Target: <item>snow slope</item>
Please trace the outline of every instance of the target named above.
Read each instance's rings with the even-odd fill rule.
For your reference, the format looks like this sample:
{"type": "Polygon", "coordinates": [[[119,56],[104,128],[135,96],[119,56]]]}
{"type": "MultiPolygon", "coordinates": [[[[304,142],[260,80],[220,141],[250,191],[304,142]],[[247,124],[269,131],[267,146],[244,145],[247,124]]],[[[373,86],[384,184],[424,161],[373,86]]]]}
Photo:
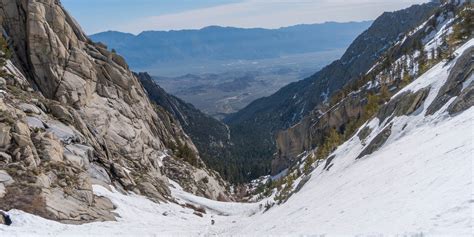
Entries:
{"type": "MultiPolygon", "coordinates": [[[[474,146],[474,107],[454,117],[450,117],[445,111],[449,103],[437,113],[432,116],[424,117],[426,110],[438,93],[439,89],[446,81],[451,67],[455,64],[455,60],[447,65],[443,61],[398,93],[409,90],[414,92],[427,87],[431,87],[430,93],[422,107],[413,116],[404,116],[393,119],[392,133],[385,145],[374,153],[359,160],[355,160],[364,147],[357,135],[342,145],[333,153],[337,155],[329,172],[323,170],[322,164],[313,172],[310,180],[301,191],[290,198],[285,204],[249,221],[247,226],[237,226],[231,233],[252,233],[284,235],[305,234],[351,234],[370,235],[378,233],[415,235],[420,234],[443,235],[472,235],[472,220],[473,202],[472,193],[474,146]]],[[[386,122],[379,123],[377,118],[368,123],[373,130],[368,142],[386,127],[386,122]]],[[[470,46],[474,46],[474,40],[471,40],[457,51],[458,56],[470,46]]]]}
{"type": "MultiPolygon", "coordinates": [[[[323,172],[323,166],[317,167],[306,185],[285,203],[263,213],[262,206],[266,201],[250,204],[217,202],[194,196],[185,192],[175,183],[172,192],[181,204],[191,203],[203,206],[208,210],[202,218],[194,215],[192,210],[173,203],[157,204],[134,194],[124,195],[100,186],[93,187],[96,193],[110,198],[117,206],[118,222],[93,223],[78,226],[61,224],[16,210],[9,211],[14,223],[11,227],[0,226],[0,236],[184,236],[223,236],[234,235],[257,236],[276,235],[280,236],[316,234],[374,236],[383,235],[439,235],[472,236],[473,197],[474,111],[473,107],[453,117],[444,112],[450,103],[432,116],[424,117],[425,111],[447,79],[450,69],[457,59],[448,64],[441,62],[401,91],[416,91],[422,88],[431,87],[430,93],[422,107],[413,115],[393,118],[392,134],[382,148],[372,154],[355,160],[364,148],[357,135],[336,149],[332,169],[323,172]],[[211,219],[216,223],[211,225],[211,219]]],[[[368,123],[373,130],[368,140],[376,136],[386,126],[386,122],[375,119],[368,123]]],[[[458,55],[474,44],[472,39],[457,51],[458,55]]]]}

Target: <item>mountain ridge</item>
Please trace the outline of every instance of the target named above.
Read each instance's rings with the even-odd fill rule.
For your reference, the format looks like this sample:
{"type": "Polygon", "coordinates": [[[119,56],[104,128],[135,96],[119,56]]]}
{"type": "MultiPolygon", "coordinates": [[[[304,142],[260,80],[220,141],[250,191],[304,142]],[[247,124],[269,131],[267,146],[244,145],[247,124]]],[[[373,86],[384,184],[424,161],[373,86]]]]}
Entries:
{"type": "MultiPolygon", "coordinates": [[[[331,94],[370,69],[378,58],[384,54],[391,44],[395,43],[401,35],[418,26],[429,17],[439,4],[431,2],[420,5],[414,5],[408,8],[394,12],[386,12],[376,19],[371,26],[354,40],[340,60],[335,61],[316,73],[312,76],[284,87],[272,95],[256,100],[243,109],[226,117],[223,121],[229,125],[234,144],[238,152],[244,152],[248,160],[257,160],[269,168],[273,156],[277,151],[275,143],[275,132],[290,127],[298,122],[319,104],[327,99],[331,94]],[[251,150],[247,149],[252,146],[251,150]]],[[[258,173],[257,177],[264,173],[258,173]]]]}
{"type": "Polygon", "coordinates": [[[195,59],[208,60],[246,60],[270,58],[293,54],[322,51],[331,49],[344,48],[352,41],[354,37],[370,25],[370,21],[362,22],[340,23],[331,23],[304,25],[274,29],[252,28],[248,29],[231,27],[212,26],[197,30],[159,31],[146,31],[136,35],[118,32],[104,32],[92,35],[91,38],[95,41],[103,42],[118,52],[131,62],[132,68],[145,69],[157,64],[161,65],[168,62],[184,62],[195,59]],[[314,45],[310,42],[319,42],[314,45]]]}

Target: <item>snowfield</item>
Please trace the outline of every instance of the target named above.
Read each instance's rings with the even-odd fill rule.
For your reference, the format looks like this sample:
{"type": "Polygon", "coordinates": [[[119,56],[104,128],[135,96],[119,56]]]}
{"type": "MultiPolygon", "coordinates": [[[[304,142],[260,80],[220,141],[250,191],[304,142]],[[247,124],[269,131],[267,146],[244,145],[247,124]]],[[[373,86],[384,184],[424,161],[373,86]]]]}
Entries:
{"type": "MultiPolygon", "coordinates": [[[[473,236],[473,205],[474,111],[473,107],[455,116],[449,116],[445,111],[450,102],[432,116],[424,117],[426,109],[436,96],[440,88],[446,81],[454,62],[438,64],[403,90],[417,91],[422,88],[431,87],[430,93],[422,107],[413,115],[394,118],[392,132],[384,146],[372,154],[357,160],[355,159],[365,147],[356,135],[334,151],[333,165],[329,171],[323,171],[323,164],[316,168],[307,184],[285,203],[263,213],[262,206],[267,200],[256,203],[224,203],[197,197],[185,192],[173,181],[172,194],[181,203],[192,203],[205,207],[207,213],[202,218],[194,215],[192,210],[173,203],[157,204],[141,196],[132,194],[126,195],[101,186],[93,186],[96,194],[110,198],[117,207],[118,221],[77,225],[65,225],[16,210],[9,211],[13,221],[13,226],[0,226],[0,236],[264,236],[339,235],[375,236],[386,235],[417,236],[426,235],[473,236]]],[[[373,129],[368,142],[385,128],[387,122],[374,119],[367,124],[373,129]]],[[[456,51],[458,55],[474,44],[473,39],[456,51]]]]}

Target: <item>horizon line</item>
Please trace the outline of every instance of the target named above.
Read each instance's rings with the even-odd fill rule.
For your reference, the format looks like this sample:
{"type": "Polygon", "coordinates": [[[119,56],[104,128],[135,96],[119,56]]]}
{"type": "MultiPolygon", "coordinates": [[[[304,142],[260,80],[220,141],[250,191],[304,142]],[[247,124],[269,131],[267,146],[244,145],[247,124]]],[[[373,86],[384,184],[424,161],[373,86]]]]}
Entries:
{"type": "Polygon", "coordinates": [[[110,32],[117,33],[127,34],[137,36],[143,33],[152,32],[168,32],[191,31],[198,31],[213,27],[220,28],[228,28],[241,29],[250,30],[254,29],[271,30],[278,30],[291,27],[302,26],[321,25],[334,23],[337,24],[363,23],[368,22],[372,22],[376,20],[374,19],[370,20],[352,21],[327,21],[319,23],[302,23],[293,25],[285,26],[281,26],[277,28],[255,27],[243,27],[235,26],[213,25],[209,25],[204,27],[198,28],[188,28],[178,29],[162,30],[158,29],[154,30],[144,30],[137,34],[118,30],[107,30],[101,31],[94,33],[87,33],[88,36],[91,36],[104,33],[112,33],[110,32]]]}

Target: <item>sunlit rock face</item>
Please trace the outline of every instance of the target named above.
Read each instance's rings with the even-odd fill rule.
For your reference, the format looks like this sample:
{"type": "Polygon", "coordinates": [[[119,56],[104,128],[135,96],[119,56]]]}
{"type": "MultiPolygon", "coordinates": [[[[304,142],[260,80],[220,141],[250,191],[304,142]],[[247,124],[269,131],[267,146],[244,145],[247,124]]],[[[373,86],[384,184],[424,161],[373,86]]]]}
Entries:
{"type": "Polygon", "coordinates": [[[108,200],[95,196],[92,191],[92,184],[113,185],[119,190],[143,194],[158,202],[171,199],[168,179],[163,173],[162,158],[170,157],[184,163],[174,155],[173,147],[183,143],[199,158],[195,146],[182,129],[180,124],[167,112],[152,104],[143,88],[122,57],[107,50],[106,46],[92,42],[57,0],[0,0],[0,23],[4,37],[8,40],[12,56],[6,67],[8,73],[2,76],[2,84],[5,90],[1,103],[2,118],[0,125],[0,169],[16,182],[1,185],[0,209],[20,209],[65,222],[80,223],[99,220],[112,220],[116,217],[109,212],[115,207],[108,200]],[[22,202],[14,199],[17,195],[23,196],[22,202]]]}

